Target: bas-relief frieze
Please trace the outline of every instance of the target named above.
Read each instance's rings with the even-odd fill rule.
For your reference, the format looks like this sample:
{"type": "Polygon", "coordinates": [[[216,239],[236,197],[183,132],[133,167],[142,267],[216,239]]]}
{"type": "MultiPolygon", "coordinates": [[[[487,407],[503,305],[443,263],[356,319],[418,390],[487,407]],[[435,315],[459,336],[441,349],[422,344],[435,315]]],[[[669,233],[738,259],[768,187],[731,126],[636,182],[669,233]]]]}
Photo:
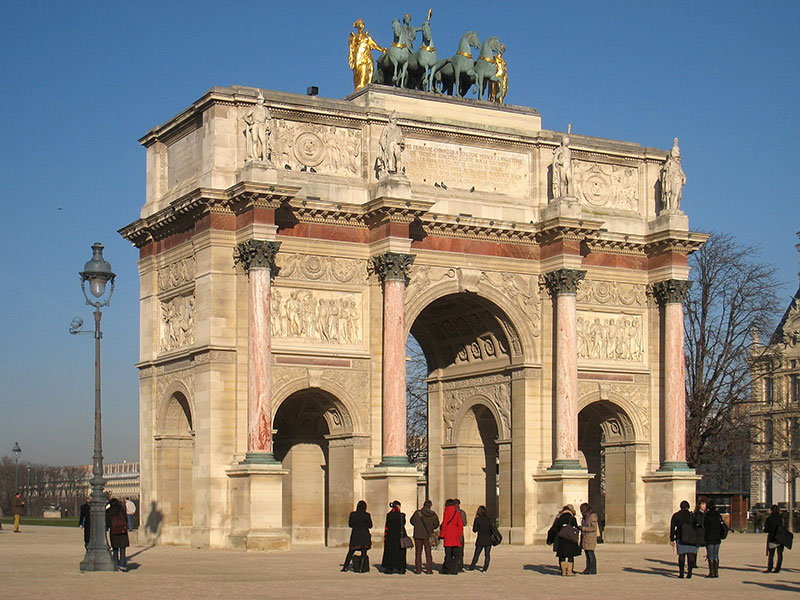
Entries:
{"type": "Polygon", "coordinates": [[[502,375],[491,375],[455,381],[450,381],[441,383],[443,402],[442,411],[446,443],[455,443],[454,425],[456,416],[463,404],[476,396],[481,396],[489,399],[496,409],[502,422],[498,424],[498,434],[504,438],[509,438],[511,434],[511,386],[509,377],[502,375]]]}
{"type": "Polygon", "coordinates": [[[192,281],[195,276],[195,257],[191,256],[176,261],[165,266],[159,269],[157,279],[158,292],[163,292],[175,288],[192,281]]]}
{"type": "Polygon", "coordinates": [[[157,398],[159,402],[165,400],[164,395],[168,387],[175,382],[179,382],[192,397],[194,393],[194,372],[191,368],[185,370],[176,372],[159,374],[157,377],[156,390],[157,388],[157,398]]]}
{"type": "Polygon", "coordinates": [[[493,193],[499,193],[517,196],[528,196],[530,192],[530,160],[527,154],[442,143],[407,139],[406,144],[406,173],[413,184],[432,185],[444,183],[447,187],[493,193]]]}
{"type": "Polygon", "coordinates": [[[579,286],[577,292],[577,303],[582,304],[602,304],[607,305],[645,307],[647,302],[646,285],[597,280],[587,277],[579,286]]]}
{"type": "Polygon", "coordinates": [[[309,171],[324,174],[353,177],[361,177],[362,166],[362,143],[360,130],[330,125],[297,122],[277,119],[275,125],[272,159],[278,169],[284,169],[287,164],[292,170],[309,171]]]}
{"type": "Polygon", "coordinates": [[[614,314],[592,311],[579,310],[577,317],[577,356],[579,360],[606,361],[617,361],[643,363],[645,358],[645,345],[643,327],[643,319],[641,315],[625,314],[614,314]]]}
{"type": "Polygon", "coordinates": [[[362,320],[363,302],[361,293],[285,288],[276,286],[271,293],[271,329],[273,337],[278,341],[282,339],[291,339],[308,342],[319,342],[327,344],[360,344],[362,340],[362,320]]]}
{"type": "Polygon", "coordinates": [[[194,343],[195,316],[195,297],[193,292],[191,295],[178,296],[166,302],[161,302],[161,335],[160,350],[165,353],[194,343]]]}
{"type": "Polygon", "coordinates": [[[591,207],[635,212],[639,212],[638,169],[634,167],[573,160],[573,175],[575,191],[575,196],[591,207]]]}
{"type": "Polygon", "coordinates": [[[361,260],[278,252],[276,256],[276,265],[279,270],[276,278],[331,283],[358,284],[366,284],[368,276],[366,261],[361,260]]]}
{"type": "Polygon", "coordinates": [[[650,429],[650,403],[649,398],[650,390],[646,376],[635,376],[634,383],[617,383],[580,380],[578,387],[578,394],[581,399],[589,394],[598,393],[600,400],[614,402],[614,396],[623,398],[633,407],[637,414],[628,416],[639,423],[644,437],[649,437],[650,429]]]}
{"type": "MultiPolygon", "coordinates": [[[[354,401],[362,400],[364,405],[369,405],[369,371],[357,369],[334,369],[326,368],[321,377],[321,381],[328,381],[345,390],[354,401]]],[[[309,380],[308,368],[302,367],[273,366],[272,371],[273,389],[278,392],[292,382],[300,380],[305,383],[309,380]]]]}

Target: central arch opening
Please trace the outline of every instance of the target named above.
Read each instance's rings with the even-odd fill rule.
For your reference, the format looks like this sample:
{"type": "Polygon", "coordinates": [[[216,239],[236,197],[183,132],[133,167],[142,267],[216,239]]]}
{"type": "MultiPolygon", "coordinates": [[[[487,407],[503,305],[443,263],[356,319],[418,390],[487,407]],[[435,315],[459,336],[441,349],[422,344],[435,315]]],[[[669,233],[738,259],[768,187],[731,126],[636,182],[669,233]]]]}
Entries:
{"type": "Polygon", "coordinates": [[[505,313],[493,303],[475,294],[464,292],[441,297],[429,304],[415,319],[410,329],[408,382],[409,396],[409,424],[416,415],[411,412],[421,394],[412,391],[426,389],[427,411],[427,488],[424,493],[440,508],[446,498],[459,498],[465,511],[471,516],[481,504],[486,506],[492,516],[502,521],[509,518],[510,496],[511,367],[514,357],[520,354],[518,338],[505,313]],[[412,355],[416,347],[423,357],[412,355]],[[410,368],[415,364],[423,364],[421,369],[410,368]]]}

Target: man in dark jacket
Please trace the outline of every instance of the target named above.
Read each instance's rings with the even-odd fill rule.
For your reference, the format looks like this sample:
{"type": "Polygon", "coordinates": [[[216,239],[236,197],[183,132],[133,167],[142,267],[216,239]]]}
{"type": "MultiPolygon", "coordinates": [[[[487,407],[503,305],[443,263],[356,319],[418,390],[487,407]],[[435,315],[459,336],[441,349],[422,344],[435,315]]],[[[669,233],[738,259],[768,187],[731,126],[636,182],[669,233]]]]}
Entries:
{"type": "Polygon", "coordinates": [[[79,520],[79,525],[83,530],[84,543],[87,548],[90,537],[91,509],[90,506],[90,497],[87,497],[85,503],[80,507],[79,520]]]}
{"type": "Polygon", "coordinates": [[[410,522],[413,527],[413,534],[415,550],[415,573],[419,575],[422,571],[422,550],[425,549],[426,563],[426,574],[432,574],[432,562],[431,539],[439,525],[439,518],[432,509],[432,504],[430,500],[425,500],[422,508],[415,511],[410,520],[410,522]]]}
{"type": "Polygon", "coordinates": [[[689,502],[684,500],[680,504],[680,510],[672,515],[670,527],[670,542],[673,547],[677,546],[679,573],[679,578],[684,578],[684,573],[688,555],[688,569],[687,578],[691,578],[693,569],[696,565],[696,560],[698,548],[698,543],[697,536],[694,525],[694,516],[689,510],[690,506],[689,502]]]}
{"type": "MultiPolygon", "coordinates": [[[[463,533],[461,539],[461,544],[457,551],[457,555],[458,567],[459,572],[464,572],[464,548],[465,542],[463,533]]],[[[460,499],[457,498],[453,500],[456,504],[456,508],[460,515],[466,528],[467,520],[466,512],[461,508],[460,499]]]]}
{"type": "Polygon", "coordinates": [[[766,573],[772,572],[776,573],[780,572],[782,564],[784,546],[776,540],[776,535],[780,529],[784,527],[784,522],[778,505],[772,505],[770,514],[765,521],[764,526],[764,530],[767,535],[767,544],[768,564],[766,573]],[[777,549],[777,561],[773,572],[773,562],[776,551],[777,549]]]}
{"type": "Polygon", "coordinates": [[[20,492],[17,492],[14,497],[12,502],[12,506],[14,517],[14,532],[20,532],[20,519],[24,512],[25,506],[25,502],[21,498],[20,492]]]}

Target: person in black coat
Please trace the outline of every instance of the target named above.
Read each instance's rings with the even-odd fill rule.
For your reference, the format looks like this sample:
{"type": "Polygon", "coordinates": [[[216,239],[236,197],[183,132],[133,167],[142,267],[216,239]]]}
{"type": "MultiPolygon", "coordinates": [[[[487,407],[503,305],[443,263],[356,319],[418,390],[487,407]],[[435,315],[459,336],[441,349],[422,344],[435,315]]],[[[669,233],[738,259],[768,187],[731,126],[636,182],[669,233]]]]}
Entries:
{"type": "Polygon", "coordinates": [[[360,565],[367,557],[367,553],[371,546],[371,537],[370,530],[373,525],[370,514],[367,511],[367,505],[365,501],[361,500],[357,504],[356,510],[350,513],[348,524],[352,530],[351,533],[348,551],[341,571],[346,572],[356,551],[360,551],[360,565]]]}
{"type": "Polygon", "coordinates": [[[697,531],[695,525],[695,515],[689,511],[690,506],[689,502],[684,500],[680,504],[680,510],[673,514],[670,525],[670,542],[672,546],[677,548],[679,571],[679,578],[683,578],[688,556],[688,578],[692,578],[692,572],[696,565],[696,560],[698,548],[698,544],[697,531]]]}
{"type": "Polygon", "coordinates": [[[493,526],[491,518],[489,517],[485,506],[479,506],[473,524],[472,530],[477,534],[475,550],[470,567],[470,571],[474,571],[481,552],[484,552],[484,561],[483,572],[487,571],[489,565],[492,545],[491,538],[493,526]]]}
{"type": "Polygon", "coordinates": [[[784,546],[776,540],[776,535],[780,529],[784,527],[784,521],[778,505],[772,505],[770,513],[764,524],[764,530],[767,535],[767,545],[768,565],[765,572],[768,573],[772,572],[776,573],[780,572],[782,564],[784,546]],[[777,561],[773,572],[773,560],[777,550],[777,561]]]}
{"type": "Polygon", "coordinates": [[[709,565],[709,573],[707,577],[714,578],[718,577],[719,569],[719,550],[723,536],[727,534],[727,527],[723,521],[722,517],[716,508],[714,500],[712,499],[708,501],[707,510],[704,516],[704,529],[705,543],[709,565]]]}
{"type": "Polygon", "coordinates": [[[577,521],[575,517],[576,513],[574,507],[570,504],[564,506],[557,516],[547,535],[547,543],[553,545],[555,554],[558,558],[562,576],[574,576],[574,557],[578,556],[582,553],[578,542],[579,538],[579,531],[577,521]],[[574,533],[574,539],[571,537],[563,537],[560,533],[564,527],[570,527],[570,533],[574,533]]]}
{"type": "Polygon", "coordinates": [[[384,573],[390,574],[396,571],[401,574],[405,574],[407,566],[406,559],[406,548],[401,547],[401,538],[406,536],[405,528],[406,518],[405,514],[400,511],[401,503],[396,500],[389,504],[391,509],[387,514],[385,526],[384,545],[383,555],[381,564],[384,569],[384,573]]]}
{"type": "Polygon", "coordinates": [[[83,529],[84,543],[87,547],[90,539],[91,508],[90,510],[90,498],[87,497],[86,501],[80,508],[78,525],[83,529]]]}
{"type": "Polygon", "coordinates": [[[129,545],[127,522],[127,514],[125,509],[118,499],[113,498],[110,503],[109,507],[106,511],[106,527],[109,531],[110,544],[115,562],[120,570],[127,571],[126,549],[129,545]]]}

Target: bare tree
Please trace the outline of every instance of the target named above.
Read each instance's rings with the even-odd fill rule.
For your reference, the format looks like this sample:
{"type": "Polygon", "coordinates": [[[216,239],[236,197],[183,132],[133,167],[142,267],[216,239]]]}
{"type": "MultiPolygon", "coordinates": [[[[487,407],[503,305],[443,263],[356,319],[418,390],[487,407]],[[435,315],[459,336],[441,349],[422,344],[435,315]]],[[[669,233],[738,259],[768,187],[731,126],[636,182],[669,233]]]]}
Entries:
{"type": "Polygon", "coordinates": [[[428,400],[426,379],[428,375],[427,362],[421,348],[413,336],[409,336],[406,350],[407,356],[406,366],[407,414],[407,454],[409,461],[413,464],[427,465],[428,447],[428,400]]]}
{"type": "Polygon", "coordinates": [[[690,257],[691,277],[695,280],[685,302],[687,388],[686,405],[687,463],[693,467],[720,459],[718,453],[726,449],[710,447],[709,441],[727,438],[735,439],[739,434],[732,430],[747,427],[746,413],[750,397],[751,374],[747,363],[751,356],[751,337],[753,330],[767,336],[780,307],[778,296],[780,286],[775,276],[776,268],[758,262],[758,249],[743,245],[730,235],[713,233],[704,247],[690,257]]]}

